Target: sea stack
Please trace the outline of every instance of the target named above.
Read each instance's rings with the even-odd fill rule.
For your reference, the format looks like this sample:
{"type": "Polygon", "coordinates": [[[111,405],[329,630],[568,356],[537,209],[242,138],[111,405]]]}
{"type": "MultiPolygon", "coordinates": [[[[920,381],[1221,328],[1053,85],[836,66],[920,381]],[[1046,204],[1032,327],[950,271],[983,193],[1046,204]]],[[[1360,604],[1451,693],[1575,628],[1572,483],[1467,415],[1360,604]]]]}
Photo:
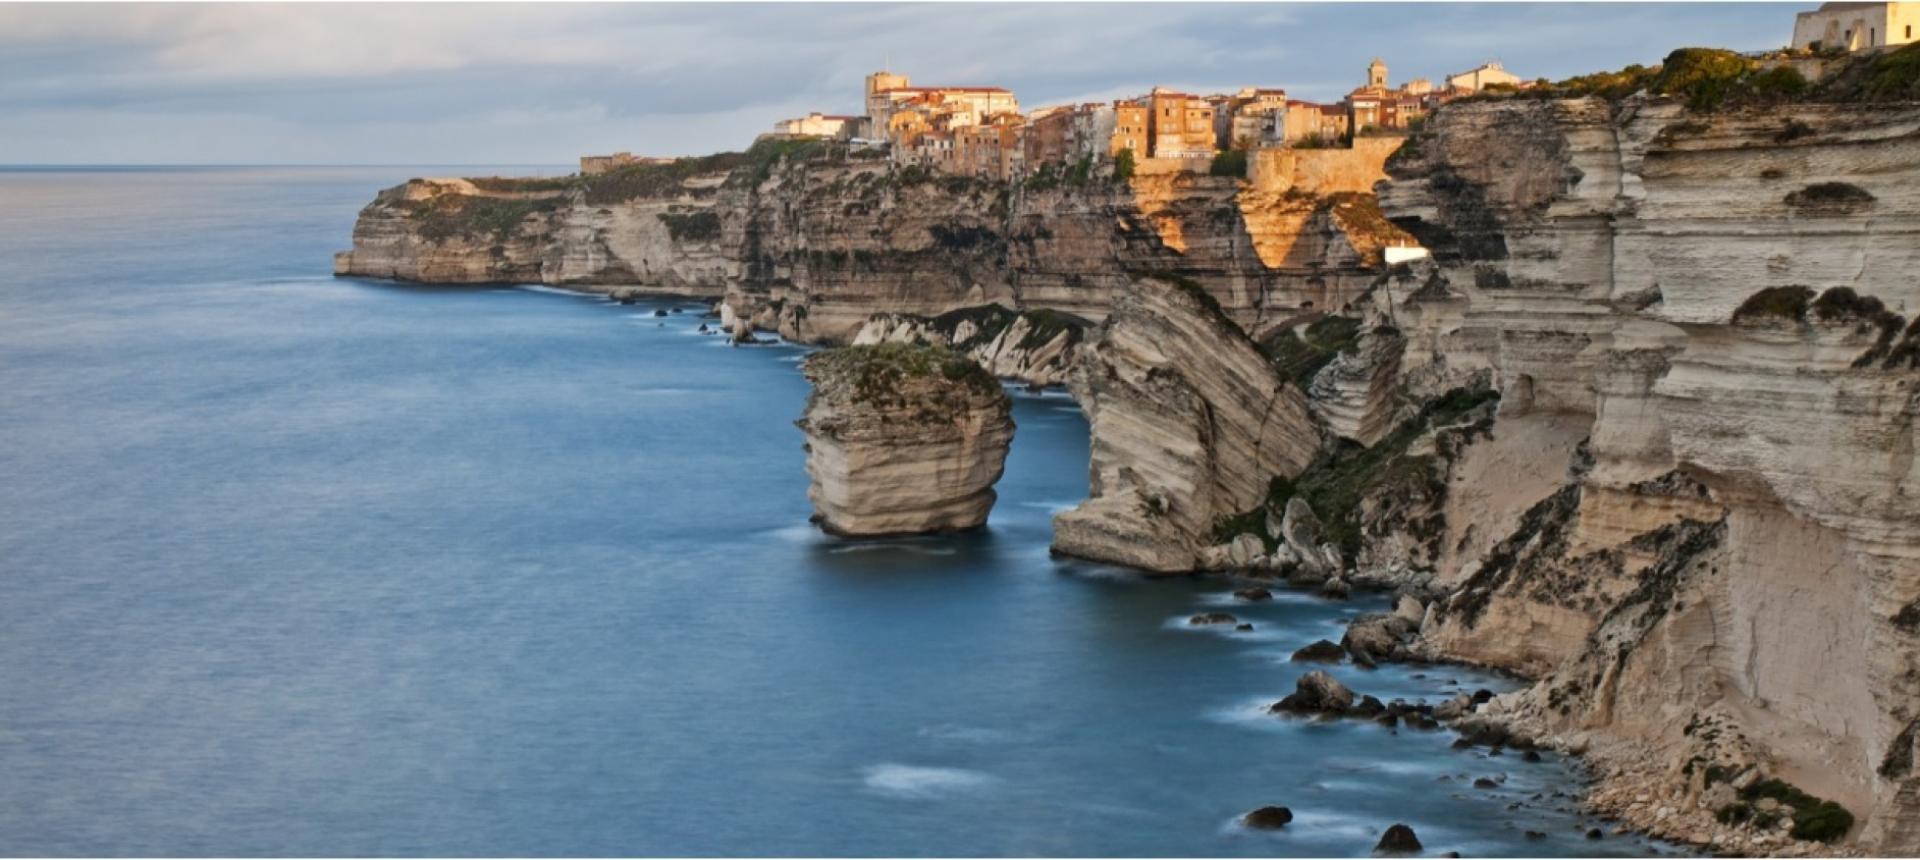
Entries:
{"type": "Polygon", "coordinates": [[[993,487],[1001,475],[1014,430],[1010,399],[994,377],[973,361],[943,347],[889,343],[827,350],[810,357],[803,370],[813,385],[805,416],[795,424],[806,434],[814,520],[828,533],[850,536],[874,536],[956,531],[983,526],[997,497],[993,487]]]}

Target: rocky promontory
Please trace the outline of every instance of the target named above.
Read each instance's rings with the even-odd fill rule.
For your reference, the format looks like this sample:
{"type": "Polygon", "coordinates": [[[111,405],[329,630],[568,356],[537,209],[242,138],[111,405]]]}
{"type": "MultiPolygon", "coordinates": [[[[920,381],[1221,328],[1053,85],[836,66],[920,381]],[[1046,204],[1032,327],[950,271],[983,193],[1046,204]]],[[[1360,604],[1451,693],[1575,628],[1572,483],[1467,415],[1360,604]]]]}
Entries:
{"type": "Polygon", "coordinates": [[[808,358],[803,371],[814,386],[804,418],[796,422],[806,435],[807,464],[815,520],[827,532],[849,536],[876,536],[966,530],[984,525],[997,497],[993,487],[1001,475],[1014,430],[1010,399],[993,376],[968,358],[938,346],[891,343],[831,349],[808,358]]]}
{"type": "Polygon", "coordinates": [[[1054,550],[1065,555],[1115,562],[1158,572],[1185,572],[1201,567],[1203,550],[1214,542],[1217,522],[1258,505],[1267,495],[1270,478],[1296,475],[1311,461],[1320,445],[1320,432],[1299,389],[1284,378],[1203,289],[1173,275],[1131,281],[1114,300],[1111,312],[1081,353],[1069,385],[1088,417],[1092,436],[1089,499],[1055,518],[1054,550]]]}

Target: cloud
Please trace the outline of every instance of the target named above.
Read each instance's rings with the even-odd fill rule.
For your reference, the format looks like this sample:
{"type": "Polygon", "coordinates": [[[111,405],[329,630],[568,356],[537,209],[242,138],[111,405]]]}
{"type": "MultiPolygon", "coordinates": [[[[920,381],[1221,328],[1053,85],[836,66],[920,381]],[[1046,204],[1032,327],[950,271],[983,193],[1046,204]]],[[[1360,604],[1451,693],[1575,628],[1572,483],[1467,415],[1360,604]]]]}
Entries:
{"type": "Polygon", "coordinates": [[[1118,97],[1159,84],[1202,90],[1279,85],[1308,98],[1337,99],[1380,54],[1399,78],[1441,76],[1496,56],[1517,73],[1558,77],[1652,60],[1683,43],[1755,48],[1784,43],[1792,13],[1777,6],[1557,4],[1442,5],[958,4],[354,4],[0,4],[0,162],[77,161],[570,162],[577,153],[610,148],[670,154],[738,148],[777,119],[811,110],[856,112],[863,75],[887,63],[919,82],[1008,85],[1027,106],[1118,97]],[[1685,34],[1674,45],[1648,46],[1647,33],[1685,34]]]}

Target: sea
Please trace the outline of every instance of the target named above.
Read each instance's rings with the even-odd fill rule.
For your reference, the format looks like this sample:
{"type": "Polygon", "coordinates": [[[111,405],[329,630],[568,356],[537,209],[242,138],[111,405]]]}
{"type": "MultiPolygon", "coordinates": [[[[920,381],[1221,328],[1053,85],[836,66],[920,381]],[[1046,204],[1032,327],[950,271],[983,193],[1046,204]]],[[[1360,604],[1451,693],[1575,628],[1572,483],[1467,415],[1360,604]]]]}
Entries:
{"type": "MultiPolygon", "coordinates": [[[[862,541],[828,538],[810,523],[801,433],[803,345],[727,346],[694,300],[627,304],[530,285],[428,286],[332,277],[329,262],[376,191],[418,175],[552,175],[564,167],[0,168],[0,641],[0,853],[9,856],[1367,856],[1389,824],[1408,823],[1431,854],[1550,856],[1675,853],[1580,814],[1578,762],[1452,748],[1453,735],[1268,715],[1305,669],[1288,655],[1387,602],[1377,594],[1338,603],[1283,588],[1267,603],[1241,603],[1222,578],[1161,578],[1049,556],[1050,518],[1087,495],[1088,423],[1066,394],[1013,391],[1017,432],[988,527],[969,535],[862,541]],[[1238,817],[1266,804],[1293,810],[1284,830],[1249,831],[1238,817]],[[1254,630],[1188,625],[1205,611],[1231,611],[1254,630]]],[[[1341,666],[1330,671],[1362,694],[1430,700],[1517,682],[1455,666],[1341,666]]]]}

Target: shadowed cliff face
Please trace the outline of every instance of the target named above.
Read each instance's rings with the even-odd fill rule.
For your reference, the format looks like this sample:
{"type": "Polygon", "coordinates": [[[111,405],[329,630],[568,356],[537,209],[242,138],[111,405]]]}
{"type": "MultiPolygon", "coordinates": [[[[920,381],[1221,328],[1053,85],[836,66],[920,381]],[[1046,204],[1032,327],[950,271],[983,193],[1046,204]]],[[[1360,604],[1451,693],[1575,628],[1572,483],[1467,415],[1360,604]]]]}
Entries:
{"type": "Polygon", "coordinates": [[[1862,820],[1853,837],[1880,851],[1920,849],[1920,783],[1910,765],[1920,703],[1920,625],[1900,619],[1920,598],[1920,484],[1912,439],[1920,405],[1920,376],[1905,348],[1920,298],[1920,107],[1798,105],[1701,115],[1665,101],[1521,100],[1450,105],[1396,158],[1379,198],[1386,214],[1430,246],[1435,260],[1417,277],[1389,280],[1372,302],[1408,339],[1400,371],[1406,391],[1419,396],[1487,371],[1504,397],[1488,446],[1521,432],[1540,444],[1486,459],[1522,473],[1554,476],[1488,502],[1500,469],[1456,469],[1447,528],[1476,551],[1443,554],[1436,575],[1461,590],[1436,608],[1422,635],[1430,651],[1543,676],[1533,693],[1505,704],[1516,718],[1584,744],[1619,778],[1624,798],[1660,786],[1654,802],[1617,804],[1634,822],[1693,837],[1719,827],[1750,851],[1783,845],[1713,823],[1707,765],[1732,775],[1750,767],[1844,804],[1862,820]],[[1471,512],[1478,537],[1460,527],[1471,512]]]}
{"type": "Polygon", "coordinates": [[[1379,269],[1381,243],[1404,237],[1377,215],[1369,195],[1258,194],[1237,179],[1186,174],[1142,175],[1131,180],[1013,184],[940,176],[875,160],[813,154],[622,184],[593,180],[418,180],[384,192],[360,214],[352,250],[336,255],[336,273],[441,283],[530,282],[620,292],[681,294],[722,300],[749,323],[806,342],[847,343],[875,313],[933,316],[989,303],[1022,310],[1050,309],[1097,323],[1122,284],[1149,271],[1176,274],[1199,282],[1241,324],[1253,329],[1307,309],[1338,307],[1363,292],[1379,269]]]}

